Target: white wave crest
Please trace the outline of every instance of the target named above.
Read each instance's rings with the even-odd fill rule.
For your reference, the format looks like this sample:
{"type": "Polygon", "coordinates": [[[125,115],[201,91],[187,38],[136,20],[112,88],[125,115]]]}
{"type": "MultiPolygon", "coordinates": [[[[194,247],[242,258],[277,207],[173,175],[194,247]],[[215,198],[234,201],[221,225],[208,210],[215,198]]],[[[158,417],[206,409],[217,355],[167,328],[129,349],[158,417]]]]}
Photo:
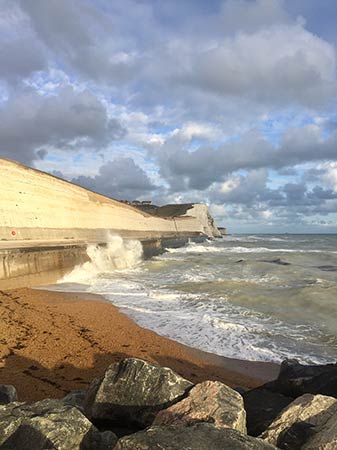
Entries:
{"type": "MultiPolygon", "coordinates": [[[[166,249],[170,253],[184,253],[182,254],[191,253],[227,253],[232,254],[251,253],[321,253],[321,250],[308,249],[307,250],[280,248],[254,247],[246,247],[238,246],[226,247],[214,246],[199,244],[191,244],[186,247],[175,249],[166,249]]],[[[336,253],[331,251],[330,253],[336,253]]]]}
{"type": "Polygon", "coordinates": [[[62,283],[89,283],[101,274],[110,272],[116,270],[123,270],[135,266],[141,262],[143,251],[141,243],[135,240],[123,240],[120,236],[108,234],[105,246],[95,245],[92,244],[87,246],[87,254],[90,260],[74,268],[72,272],[66,275],[63,279],[58,282],[62,283]]]}

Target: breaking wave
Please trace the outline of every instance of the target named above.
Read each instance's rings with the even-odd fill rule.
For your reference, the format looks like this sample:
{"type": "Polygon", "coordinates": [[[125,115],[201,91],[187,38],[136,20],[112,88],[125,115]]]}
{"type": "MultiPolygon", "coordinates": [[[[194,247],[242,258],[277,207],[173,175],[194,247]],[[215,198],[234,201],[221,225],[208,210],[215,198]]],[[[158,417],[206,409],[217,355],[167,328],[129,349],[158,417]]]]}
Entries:
{"type": "MultiPolygon", "coordinates": [[[[246,253],[320,253],[320,251],[312,249],[303,250],[280,248],[253,247],[241,247],[243,246],[226,247],[206,246],[203,244],[193,244],[193,243],[184,248],[170,249],[166,249],[170,253],[239,253],[237,254],[246,253]]],[[[329,253],[335,253],[334,251],[329,253]]]]}
{"type": "Polygon", "coordinates": [[[75,267],[73,271],[63,277],[58,283],[81,283],[90,284],[91,281],[103,274],[116,270],[128,269],[137,265],[141,262],[143,253],[142,244],[136,240],[123,240],[120,236],[109,234],[105,246],[92,244],[87,247],[87,254],[90,260],[82,264],[75,267]]]}

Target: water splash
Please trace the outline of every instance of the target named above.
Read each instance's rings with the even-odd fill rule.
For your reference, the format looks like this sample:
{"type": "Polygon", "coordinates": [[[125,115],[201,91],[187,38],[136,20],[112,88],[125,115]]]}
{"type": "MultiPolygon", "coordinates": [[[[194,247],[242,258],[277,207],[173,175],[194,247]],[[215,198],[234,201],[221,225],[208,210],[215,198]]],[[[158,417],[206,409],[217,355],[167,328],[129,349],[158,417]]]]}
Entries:
{"type": "Polygon", "coordinates": [[[87,254],[90,260],[74,268],[73,271],[63,277],[58,283],[80,283],[89,284],[101,275],[116,270],[121,270],[136,266],[141,262],[143,253],[142,244],[136,240],[123,240],[120,236],[116,235],[108,234],[106,242],[106,246],[96,245],[92,244],[87,247],[87,254]]]}

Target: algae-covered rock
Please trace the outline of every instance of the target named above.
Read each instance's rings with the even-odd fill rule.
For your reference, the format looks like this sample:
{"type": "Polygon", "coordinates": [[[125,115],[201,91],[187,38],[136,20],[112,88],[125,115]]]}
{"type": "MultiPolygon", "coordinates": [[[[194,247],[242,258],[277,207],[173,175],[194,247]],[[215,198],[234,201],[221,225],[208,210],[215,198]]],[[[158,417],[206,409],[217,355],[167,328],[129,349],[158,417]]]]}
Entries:
{"type": "Polygon", "coordinates": [[[246,433],[246,413],[244,409],[243,399],[240,394],[221,382],[207,381],[197,385],[190,390],[186,398],[166,409],[159,412],[156,417],[154,423],[156,425],[189,425],[200,422],[208,422],[212,423],[220,428],[231,428],[246,433]]]}
{"type": "Polygon", "coordinates": [[[215,450],[275,450],[275,447],[259,439],[251,437],[231,429],[222,429],[208,423],[199,423],[194,425],[187,427],[181,425],[177,426],[153,426],[143,431],[121,438],[117,443],[115,450],[215,450]]]}
{"type": "Polygon", "coordinates": [[[62,450],[105,450],[113,449],[117,439],[113,433],[100,433],[80,411],[76,408],[71,406],[63,405],[61,401],[48,399],[31,404],[21,403],[11,403],[0,407],[0,449],[41,450],[49,449],[62,450]]]}
{"type": "Polygon", "coordinates": [[[150,424],[159,410],[166,408],[175,402],[179,401],[192,386],[192,383],[183,378],[168,368],[164,368],[139,359],[127,358],[121,362],[111,365],[100,380],[93,382],[89,389],[85,404],[85,414],[94,421],[109,421],[115,423],[123,423],[129,425],[146,426],[150,424]]]}

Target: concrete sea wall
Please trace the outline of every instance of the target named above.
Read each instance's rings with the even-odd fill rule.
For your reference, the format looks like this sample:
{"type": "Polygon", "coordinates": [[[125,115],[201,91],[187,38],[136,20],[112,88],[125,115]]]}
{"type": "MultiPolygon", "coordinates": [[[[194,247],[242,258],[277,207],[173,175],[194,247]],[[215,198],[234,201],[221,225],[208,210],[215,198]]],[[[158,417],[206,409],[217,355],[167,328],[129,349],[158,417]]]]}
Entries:
{"type": "Polygon", "coordinates": [[[34,284],[34,275],[52,274],[55,279],[76,265],[86,260],[86,245],[92,243],[104,245],[111,233],[120,235],[124,239],[136,239],[142,241],[145,253],[161,252],[164,240],[167,245],[185,241],[190,238],[196,239],[220,235],[206,205],[200,204],[191,204],[182,215],[171,217],[158,217],[123,203],[93,192],[40,171],[29,168],[9,160],[0,159],[0,287],[10,284],[16,279],[18,286],[34,284]]]}

